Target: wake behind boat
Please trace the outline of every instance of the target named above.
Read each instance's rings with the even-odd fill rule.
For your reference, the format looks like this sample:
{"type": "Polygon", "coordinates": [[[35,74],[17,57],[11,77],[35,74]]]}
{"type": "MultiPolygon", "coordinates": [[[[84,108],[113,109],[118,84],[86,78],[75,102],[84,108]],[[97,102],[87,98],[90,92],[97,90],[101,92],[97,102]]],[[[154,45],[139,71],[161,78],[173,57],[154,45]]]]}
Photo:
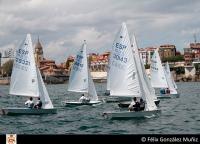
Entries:
{"type": "Polygon", "coordinates": [[[65,105],[68,106],[73,106],[88,105],[92,105],[97,104],[102,102],[100,101],[99,100],[96,91],[93,80],[92,80],[90,72],[88,66],[87,56],[86,47],[86,43],[84,40],[84,43],[78,53],[75,60],[70,74],[69,81],[68,91],[76,92],[78,93],[82,93],[82,97],[78,100],[80,101],[64,101],[65,105]]]}
{"type": "Polygon", "coordinates": [[[27,107],[19,108],[14,108],[16,107],[10,108],[2,108],[0,111],[1,114],[6,115],[18,115],[25,114],[29,115],[52,114],[57,112],[58,111],[54,108],[49,96],[46,88],[43,81],[40,71],[36,66],[34,57],[32,44],[31,35],[27,34],[26,38],[20,46],[16,50],[16,56],[14,61],[12,73],[11,77],[10,88],[9,94],[16,96],[32,97],[36,98],[40,97],[40,98],[42,102],[42,106],[40,109],[34,108],[25,108],[27,107]]]}

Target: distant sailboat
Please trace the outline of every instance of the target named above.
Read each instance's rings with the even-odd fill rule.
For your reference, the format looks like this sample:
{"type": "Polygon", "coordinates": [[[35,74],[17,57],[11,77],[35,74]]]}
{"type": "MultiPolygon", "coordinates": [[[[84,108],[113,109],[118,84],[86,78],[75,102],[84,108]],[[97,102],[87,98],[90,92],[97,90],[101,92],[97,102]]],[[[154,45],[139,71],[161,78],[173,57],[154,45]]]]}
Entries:
{"type": "Polygon", "coordinates": [[[90,97],[90,101],[86,103],[84,103],[80,101],[65,101],[66,106],[77,105],[91,105],[100,103],[102,102],[98,100],[98,97],[95,88],[88,66],[87,56],[86,47],[86,43],[85,41],[78,53],[75,60],[73,65],[71,71],[69,79],[68,91],[77,92],[86,94],[89,99],[90,97]]]}
{"type": "Polygon", "coordinates": [[[108,117],[113,119],[117,118],[129,118],[142,117],[151,116],[159,112],[154,102],[154,98],[153,97],[143,76],[143,74],[141,64],[135,64],[140,62],[139,54],[138,56],[134,56],[133,48],[131,48],[130,40],[127,28],[125,23],[122,23],[121,29],[120,30],[116,38],[117,41],[114,42],[113,47],[113,53],[111,53],[111,61],[110,74],[116,75],[114,76],[116,77],[111,77],[110,90],[111,95],[129,96],[132,97],[141,97],[146,101],[145,110],[143,111],[127,111],[117,111],[105,112],[104,111],[103,116],[108,117]],[[123,38],[123,40],[119,40],[123,38]]]}
{"type": "MultiPolygon", "coordinates": [[[[150,72],[151,74],[151,81],[152,87],[159,89],[161,89],[161,91],[170,87],[172,88],[172,85],[174,85],[171,79],[171,75],[170,73],[169,66],[164,69],[162,65],[158,51],[158,49],[156,49],[152,57],[151,62],[150,72]]],[[[161,98],[171,98],[171,96],[175,96],[175,97],[179,96],[179,95],[176,90],[171,89],[173,90],[168,94],[158,94],[161,95],[157,97],[160,99],[161,98]]]]}
{"type": "Polygon", "coordinates": [[[2,114],[12,115],[19,114],[43,114],[56,113],[57,111],[53,106],[52,102],[51,101],[46,88],[43,81],[40,71],[36,66],[34,57],[31,36],[30,34],[27,34],[26,38],[20,46],[16,50],[16,57],[14,61],[12,73],[11,77],[10,88],[9,94],[16,96],[35,97],[35,98],[40,97],[40,98],[42,102],[42,107],[41,109],[31,108],[33,109],[27,108],[3,108],[1,111],[2,114]]]}
{"type": "Polygon", "coordinates": [[[165,75],[167,80],[168,85],[170,92],[170,94],[178,94],[177,90],[177,86],[176,83],[175,83],[173,78],[171,74],[168,62],[166,62],[164,67],[163,65],[165,75]]]}

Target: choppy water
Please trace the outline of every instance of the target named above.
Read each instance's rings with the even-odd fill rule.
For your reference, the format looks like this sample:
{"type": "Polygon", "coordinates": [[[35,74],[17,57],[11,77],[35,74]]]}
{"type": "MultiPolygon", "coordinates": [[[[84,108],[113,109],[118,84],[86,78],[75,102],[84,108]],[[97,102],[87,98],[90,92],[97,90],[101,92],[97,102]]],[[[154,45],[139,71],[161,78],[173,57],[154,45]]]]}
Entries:
{"type": "MultiPolygon", "coordinates": [[[[81,96],[67,91],[67,84],[57,85],[47,85],[47,87],[49,94],[54,106],[58,108],[58,113],[49,115],[35,115],[29,116],[25,115],[21,116],[0,116],[0,133],[3,134],[9,133],[26,134],[169,134],[195,134],[200,133],[200,83],[196,82],[191,83],[187,83],[177,83],[178,87],[178,90],[180,94],[180,98],[173,99],[169,99],[161,100],[159,109],[163,110],[159,116],[152,118],[139,119],[123,120],[114,120],[104,119],[102,116],[102,112],[114,109],[118,109],[117,103],[105,103],[101,105],[93,106],[85,106],[75,107],[71,108],[62,106],[61,101],[68,99],[77,99],[81,96]]],[[[9,95],[0,97],[0,107],[22,106],[27,99],[24,97],[14,97],[9,95]]],[[[106,83],[96,83],[96,88],[99,95],[103,94],[106,87],[106,83]]],[[[0,91],[3,93],[8,93],[9,86],[0,86],[0,91]]]]}

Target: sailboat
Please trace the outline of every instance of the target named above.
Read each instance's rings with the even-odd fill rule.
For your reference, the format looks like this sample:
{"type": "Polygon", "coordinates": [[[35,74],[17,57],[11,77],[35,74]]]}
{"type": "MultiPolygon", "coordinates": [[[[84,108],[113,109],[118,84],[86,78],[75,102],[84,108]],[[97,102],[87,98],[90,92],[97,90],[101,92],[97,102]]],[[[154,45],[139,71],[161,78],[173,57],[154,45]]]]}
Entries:
{"type": "Polygon", "coordinates": [[[98,100],[98,98],[94,84],[93,80],[92,80],[90,72],[88,67],[87,54],[86,49],[87,45],[85,40],[81,48],[78,52],[76,56],[76,58],[72,67],[69,79],[68,91],[75,92],[84,93],[91,100],[87,103],[86,103],[79,101],[66,101],[64,102],[66,106],[70,106],[87,105],[92,105],[97,104],[102,102],[98,100]]]}
{"type": "MultiPolygon", "coordinates": [[[[132,47],[134,55],[134,56],[136,63],[137,67],[140,73],[144,74],[142,75],[141,75],[147,85],[148,90],[149,88],[150,93],[153,98],[156,105],[158,105],[160,102],[160,100],[156,98],[158,97],[156,96],[154,88],[153,88],[147,75],[145,69],[143,62],[140,56],[139,57],[139,53],[136,39],[134,33],[133,35],[132,40],[131,44],[132,43],[131,47],[132,47]]],[[[127,108],[130,104],[132,102],[121,102],[118,104],[120,108],[121,107],[127,108]]]]}
{"type": "MultiPolygon", "coordinates": [[[[151,74],[151,81],[152,87],[156,88],[157,89],[166,89],[170,87],[171,87],[171,86],[173,82],[171,82],[171,76],[169,68],[169,64],[167,68],[168,69],[164,69],[162,65],[158,51],[158,49],[156,49],[152,57],[151,62],[150,72],[151,74]]],[[[171,96],[175,96],[175,97],[179,96],[179,95],[176,90],[172,90],[171,92],[170,90],[170,94],[162,94],[160,93],[158,97],[159,99],[162,98],[171,98],[171,96]]]]}
{"type": "Polygon", "coordinates": [[[125,23],[122,23],[121,29],[120,30],[116,38],[119,41],[115,41],[113,45],[113,49],[111,55],[110,64],[111,62],[110,73],[111,75],[115,75],[115,77],[111,77],[110,86],[110,94],[113,95],[127,96],[134,97],[142,98],[146,101],[145,110],[143,111],[128,111],[128,109],[125,111],[113,111],[103,112],[103,116],[106,117],[113,119],[130,118],[152,116],[160,112],[154,102],[154,98],[151,96],[151,92],[149,91],[148,86],[144,79],[141,67],[135,63],[137,63],[136,57],[133,52],[133,48],[131,48],[130,40],[127,28],[125,23]],[[124,39],[122,40],[120,42],[120,39],[124,39]]]}
{"type": "Polygon", "coordinates": [[[40,97],[40,98],[42,102],[42,107],[41,109],[20,107],[18,108],[2,108],[1,111],[2,114],[10,115],[29,114],[38,114],[36,115],[44,114],[57,113],[57,109],[55,109],[51,101],[44,83],[39,69],[36,65],[34,57],[32,42],[30,33],[29,35],[28,33],[25,39],[22,43],[16,50],[16,55],[13,66],[11,78],[9,94],[15,96],[33,97],[34,98],[40,97]]]}
{"type": "Polygon", "coordinates": [[[175,97],[179,97],[179,95],[177,91],[177,87],[176,83],[175,83],[173,78],[171,74],[168,62],[167,61],[163,67],[164,71],[167,81],[168,87],[170,91],[170,95],[175,97]]]}
{"type": "MultiPolygon", "coordinates": [[[[127,58],[120,57],[127,54],[125,53],[127,52],[121,52],[122,42],[125,46],[131,40],[127,41],[125,36],[122,36],[123,31],[121,29],[117,34],[113,44],[111,54],[109,58],[109,66],[107,80],[107,91],[109,91],[111,95],[104,100],[108,103],[111,102],[120,102],[118,105],[121,107],[127,107],[129,106],[134,95],[138,96],[140,92],[139,92],[138,88],[139,83],[137,79],[137,77],[133,78],[131,76],[127,76],[134,71],[134,68],[129,66],[131,64],[127,63],[127,58]],[[123,69],[121,69],[113,68],[117,65],[121,66],[123,63],[123,67],[126,67],[127,71],[128,72],[123,71],[123,69]],[[135,94],[135,91],[137,91],[137,94],[135,94]],[[112,67],[113,71],[110,70],[112,67]],[[112,64],[113,63],[114,63],[116,64],[112,64]]],[[[139,54],[135,38],[133,35],[131,50],[136,52],[138,56],[136,59],[139,61],[136,63],[140,68],[142,73],[143,73],[146,83],[148,83],[148,88],[150,89],[151,93],[154,97],[154,99],[157,106],[160,102],[155,95],[155,92],[150,83],[145,71],[145,69],[141,59],[139,56],[139,54]]],[[[133,53],[133,57],[137,56],[133,53]]]]}

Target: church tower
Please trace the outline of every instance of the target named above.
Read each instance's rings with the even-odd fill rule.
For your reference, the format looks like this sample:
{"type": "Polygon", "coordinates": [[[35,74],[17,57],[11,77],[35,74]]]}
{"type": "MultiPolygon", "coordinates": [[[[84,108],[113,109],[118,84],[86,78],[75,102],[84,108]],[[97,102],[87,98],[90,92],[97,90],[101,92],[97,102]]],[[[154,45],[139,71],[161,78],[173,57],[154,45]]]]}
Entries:
{"type": "Polygon", "coordinates": [[[35,46],[35,52],[34,52],[36,64],[39,68],[40,66],[40,61],[44,59],[43,53],[43,49],[41,44],[39,40],[39,36],[38,39],[38,40],[35,46]]]}

